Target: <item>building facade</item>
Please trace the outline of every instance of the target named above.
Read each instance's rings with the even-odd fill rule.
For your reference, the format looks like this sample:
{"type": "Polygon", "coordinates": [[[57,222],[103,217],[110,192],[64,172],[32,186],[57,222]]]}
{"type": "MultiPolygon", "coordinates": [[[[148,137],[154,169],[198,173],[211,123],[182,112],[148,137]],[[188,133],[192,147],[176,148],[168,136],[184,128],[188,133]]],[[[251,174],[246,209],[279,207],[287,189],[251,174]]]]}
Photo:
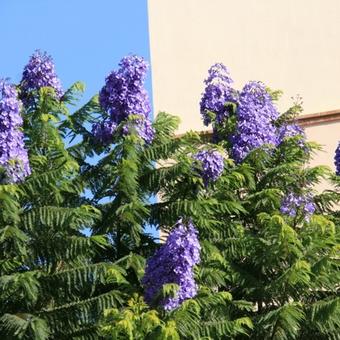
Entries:
{"type": "Polygon", "coordinates": [[[238,89],[249,80],[261,80],[270,88],[285,91],[278,108],[283,112],[292,105],[292,98],[299,94],[303,99],[304,115],[299,118],[299,122],[305,129],[308,139],[320,143],[323,147],[324,151],[317,154],[312,163],[328,165],[334,169],[333,161],[334,151],[340,139],[340,0],[238,0],[148,0],[148,6],[154,113],[166,111],[180,117],[182,122],[178,133],[190,130],[200,131],[208,129],[203,126],[199,112],[199,101],[204,88],[203,82],[211,65],[220,61],[228,67],[238,89]]]}

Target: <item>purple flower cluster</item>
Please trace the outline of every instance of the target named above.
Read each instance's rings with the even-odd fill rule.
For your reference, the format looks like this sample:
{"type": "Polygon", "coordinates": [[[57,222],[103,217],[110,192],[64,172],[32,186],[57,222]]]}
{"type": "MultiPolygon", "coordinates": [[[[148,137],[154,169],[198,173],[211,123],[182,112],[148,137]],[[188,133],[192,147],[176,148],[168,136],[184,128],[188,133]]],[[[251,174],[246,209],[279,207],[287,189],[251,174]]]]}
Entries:
{"type": "Polygon", "coordinates": [[[131,127],[131,123],[124,126],[122,130],[124,136],[129,134],[131,130],[130,127],[134,128],[138,136],[143,139],[145,143],[150,144],[154,138],[155,132],[149,119],[138,118],[132,123],[131,127]]]}
{"type": "Polygon", "coordinates": [[[287,124],[280,127],[278,133],[278,143],[280,144],[286,139],[292,137],[300,136],[300,139],[298,145],[302,147],[305,147],[305,143],[306,137],[304,130],[296,124],[287,124]]]}
{"type": "Polygon", "coordinates": [[[193,267],[200,262],[200,245],[198,239],[198,232],[192,222],[188,222],[186,226],[180,219],[168,237],[166,243],[159,248],[152,257],[148,259],[143,282],[145,289],[145,299],[150,306],[154,299],[161,290],[164,284],[173,283],[178,285],[179,289],[174,297],[167,297],[161,303],[165,310],[171,310],[178,307],[184,300],[194,297],[197,293],[197,286],[194,279],[193,271],[193,267]]]}
{"type": "Polygon", "coordinates": [[[297,215],[298,211],[302,213],[306,221],[309,221],[310,217],[315,211],[315,204],[314,204],[312,196],[310,194],[302,195],[300,196],[293,193],[288,193],[283,199],[281,203],[281,207],[280,209],[281,213],[287,215],[291,217],[295,217],[297,215]]]}
{"type": "Polygon", "coordinates": [[[225,107],[226,102],[237,102],[237,95],[231,86],[233,82],[230,77],[228,69],[221,63],[216,63],[209,69],[208,73],[208,77],[205,81],[206,87],[201,99],[200,106],[200,111],[205,125],[207,126],[211,123],[211,119],[209,116],[208,111],[214,112],[216,116],[216,123],[221,124],[228,116],[228,111],[226,105],[225,107]]]}
{"type": "Polygon", "coordinates": [[[50,87],[54,89],[57,98],[60,99],[63,94],[62,86],[60,80],[57,76],[55,70],[55,66],[52,57],[45,52],[37,50],[30,58],[28,63],[25,67],[23,73],[21,83],[21,88],[25,98],[28,93],[33,90],[38,90],[43,87],[50,87]]]}
{"type": "Polygon", "coordinates": [[[0,165],[6,170],[7,180],[9,182],[17,182],[22,180],[31,173],[27,151],[24,144],[24,137],[20,128],[23,122],[20,113],[20,103],[17,97],[17,93],[15,87],[4,80],[0,80],[0,165]]]}
{"type": "Polygon", "coordinates": [[[265,144],[270,144],[277,145],[277,130],[273,123],[277,119],[279,114],[274,104],[270,95],[266,90],[265,86],[262,82],[251,81],[245,85],[241,92],[239,100],[239,104],[237,112],[237,125],[235,134],[231,137],[233,157],[238,164],[254,149],[260,147],[265,144]]]}
{"type": "Polygon", "coordinates": [[[138,119],[136,123],[136,129],[137,133],[145,142],[145,143],[149,144],[153,141],[155,133],[155,131],[152,126],[151,121],[148,119],[138,119]]]}
{"type": "Polygon", "coordinates": [[[213,182],[217,180],[221,175],[224,169],[224,162],[223,157],[218,151],[208,150],[203,150],[194,155],[194,159],[198,160],[201,164],[200,172],[204,182],[205,186],[207,186],[209,182],[213,182]]]}
{"type": "Polygon", "coordinates": [[[110,73],[106,78],[105,84],[99,94],[99,101],[102,108],[110,115],[110,119],[117,125],[126,120],[131,115],[136,115],[142,118],[136,120],[136,129],[140,136],[146,143],[150,143],[155,135],[149,119],[151,108],[147,92],[144,87],[144,82],[148,66],[142,57],[134,56],[127,56],[122,59],[119,64],[119,69],[110,73]]]}
{"type": "Polygon", "coordinates": [[[336,174],[338,176],[340,176],[340,141],[336,149],[335,153],[334,162],[335,160],[336,174]]]}
{"type": "Polygon", "coordinates": [[[111,143],[113,138],[113,134],[116,128],[116,124],[113,122],[109,120],[105,120],[101,122],[93,124],[92,129],[92,133],[96,140],[103,144],[107,144],[111,143]]]}

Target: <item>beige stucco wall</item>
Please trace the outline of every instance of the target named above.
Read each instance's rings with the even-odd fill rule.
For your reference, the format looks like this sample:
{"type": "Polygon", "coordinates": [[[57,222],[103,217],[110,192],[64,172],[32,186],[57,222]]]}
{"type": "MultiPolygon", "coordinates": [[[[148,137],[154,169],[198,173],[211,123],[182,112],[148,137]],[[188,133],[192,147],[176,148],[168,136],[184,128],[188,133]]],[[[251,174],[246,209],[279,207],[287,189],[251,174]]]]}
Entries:
{"type": "Polygon", "coordinates": [[[229,67],[238,88],[248,80],[261,80],[273,88],[285,90],[284,104],[288,105],[290,97],[299,94],[303,96],[305,111],[309,113],[329,110],[340,107],[340,0],[334,0],[206,0],[149,0],[149,23],[153,87],[155,110],[167,110],[182,116],[183,130],[192,127],[191,121],[198,121],[198,104],[203,87],[203,81],[211,64],[221,61],[229,67]]]}
{"type": "MultiPolygon", "coordinates": [[[[338,122],[336,123],[329,123],[305,128],[306,135],[308,140],[313,141],[317,141],[321,146],[323,150],[319,152],[315,155],[313,159],[310,163],[311,166],[320,165],[326,165],[335,171],[334,160],[334,153],[340,139],[340,123],[338,122]]],[[[316,188],[320,190],[330,187],[324,182],[316,188]]]]}
{"type": "MultiPolygon", "coordinates": [[[[230,69],[236,88],[240,88],[247,80],[261,80],[274,89],[281,89],[285,93],[279,105],[282,111],[290,105],[292,96],[299,94],[303,97],[305,113],[321,112],[340,108],[340,0],[156,0],[148,0],[151,58],[154,108],[156,113],[161,110],[180,116],[182,121],[180,132],[204,129],[199,116],[199,102],[208,68],[215,62],[223,62],[230,69]]],[[[328,153],[318,156],[317,163],[333,165],[333,152],[340,135],[340,124],[307,128],[307,135],[325,146],[328,153]]]]}

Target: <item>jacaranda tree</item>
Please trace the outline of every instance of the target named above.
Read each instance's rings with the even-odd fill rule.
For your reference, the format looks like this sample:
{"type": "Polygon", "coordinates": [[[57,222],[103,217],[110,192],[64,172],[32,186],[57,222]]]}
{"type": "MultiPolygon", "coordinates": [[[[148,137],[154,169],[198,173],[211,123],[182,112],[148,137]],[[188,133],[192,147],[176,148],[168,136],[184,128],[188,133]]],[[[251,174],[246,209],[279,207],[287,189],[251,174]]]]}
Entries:
{"type": "MultiPolygon", "coordinates": [[[[241,91],[235,90],[226,66],[218,63],[210,68],[200,106],[203,123],[212,126],[212,135],[189,132],[180,137],[175,135],[179,119],[162,112],[151,122],[151,106],[144,85],[148,65],[141,57],[126,56],[108,76],[98,94],[80,108],[73,110],[85,86],[78,82],[65,91],[49,55],[36,50],[24,69],[21,82],[15,86],[4,80],[0,81],[0,339],[7,339],[335,339],[340,339],[339,258],[339,217],[338,209],[340,179],[325,166],[309,167],[309,162],[318,145],[307,142],[303,130],[293,121],[302,109],[298,101],[286,112],[280,115],[275,104],[281,92],[269,90],[263,83],[253,81],[246,84],[241,91]],[[169,236],[162,244],[146,231],[152,225],[169,236]],[[321,193],[315,192],[315,184],[327,179],[334,184],[333,189],[321,193]]],[[[338,152],[335,165],[340,168],[338,152]]]]}

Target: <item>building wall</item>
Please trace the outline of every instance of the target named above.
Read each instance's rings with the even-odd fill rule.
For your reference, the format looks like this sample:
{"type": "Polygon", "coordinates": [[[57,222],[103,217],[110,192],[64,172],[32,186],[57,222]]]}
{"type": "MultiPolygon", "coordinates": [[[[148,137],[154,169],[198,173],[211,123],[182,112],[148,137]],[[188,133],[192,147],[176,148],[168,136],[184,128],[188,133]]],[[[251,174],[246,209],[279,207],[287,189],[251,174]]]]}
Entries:
{"type": "MultiPolygon", "coordinates": [[[[204,88],[203,81],[206,77],[208,68],[214,63],[222,62],[228,67],[235,82],[235,87],[240,89],[247,80],[261,80],[274,89],[280,89],[285,92],[280,104],[280,110],[285,110],[290,106],[292,97],[298,94],[303,97],[305,113],[321,112],[340,108],[340,0],[162,0],[148,0],[149,23],[154,109],[156,113],[162,110],[180,116],[182,122],[178,133],[190,130],[202,130],[206,129],[201,122],[199,111],[200,96],[204,88]]],[[[325,146],[327,154],[317,155],[317,163],[333,164],[333,152],[340,135],[340,123],[306,128],[307,135],[325,146]]]]}
{"type": "MultiPolygon", "coordinates": [[[[337,146],[340,139],[340,122],[335,122],[333,123],[327,123],[309,127],[306,127],[305,130],[307,137],[308,141],[314,141],[318,142],[321,146],[323,150],[318,152],[314,157],[310,163],[311,166],[320,165],[326,165],[335,171],[334,158],[335,150],[337,146]]],[[[319,184],[316,188],[320,191],[330,187],[328,183],[322,182],[320,186],[319,184]]]]}

